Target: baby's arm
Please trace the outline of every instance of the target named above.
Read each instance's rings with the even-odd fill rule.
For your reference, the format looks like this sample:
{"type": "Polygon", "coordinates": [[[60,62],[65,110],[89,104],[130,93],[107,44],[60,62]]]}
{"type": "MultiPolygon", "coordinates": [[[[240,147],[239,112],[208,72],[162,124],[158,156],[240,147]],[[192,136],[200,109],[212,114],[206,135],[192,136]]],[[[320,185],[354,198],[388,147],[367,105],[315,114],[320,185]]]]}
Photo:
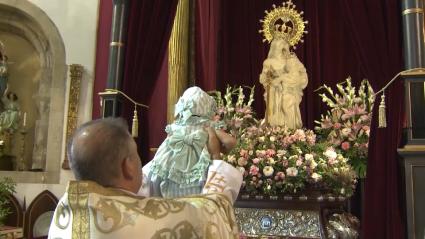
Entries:
{"type": "Polygon", "coordinates": [[[216,130],[215,131],[216,135],[218,139],[221,143],[223,151],[223,153],[228,153],[236,146],[237,142],[236,138],[235,138],[231,135],[220,129],[216,130]]]}
{"type": "Polygon", "coordinates": [[[220,159],[220,142],[214,129],[210,127],[206,127],[206,131],[208,132],[208,140],[207,147],[212,159],[220,159]]]}

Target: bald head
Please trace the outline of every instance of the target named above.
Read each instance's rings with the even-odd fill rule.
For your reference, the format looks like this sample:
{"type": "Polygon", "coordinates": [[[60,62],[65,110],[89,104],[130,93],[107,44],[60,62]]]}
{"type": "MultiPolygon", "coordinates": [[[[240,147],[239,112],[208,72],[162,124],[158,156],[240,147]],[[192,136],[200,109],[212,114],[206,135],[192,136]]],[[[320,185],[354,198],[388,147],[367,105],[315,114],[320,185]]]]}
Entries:
{"type": "Polygon", "coordinates": [[[92,121],[84,124],[78,128],[73,137],[68,148],[68,154],[71,168],[77,180],[89,180],[94,181],[104,186],[113,186],[120,176],[120,165],[123,159],[130,156],[130,144],[133,140],[128,131],[128,127],[125,121],[119,118],[106,118],[92,121]]]}

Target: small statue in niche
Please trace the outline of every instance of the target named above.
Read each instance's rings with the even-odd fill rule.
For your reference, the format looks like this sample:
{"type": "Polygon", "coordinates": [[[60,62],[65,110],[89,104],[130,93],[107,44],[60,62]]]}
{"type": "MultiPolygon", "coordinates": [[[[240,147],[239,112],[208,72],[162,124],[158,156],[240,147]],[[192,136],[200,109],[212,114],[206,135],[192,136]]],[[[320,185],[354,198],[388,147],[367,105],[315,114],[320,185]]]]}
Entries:
{"type": "Polygon", "coordinates": [[[20,107],[18,102],[18,98],[16,94],[12,92],[8,91],[8,87],[6,87],[4,94],[2,98],[2,102],[4,106],[4,111],[1,112],[0,117],[0,132],[2,132],[6,130],[10,133],[12,133],[12,134],[18,130],[20,125],[20,107]]]}
{"type": "Polygon", "coordinates": [[[0,96],[3,96],[7,87],[8,81],[8,61],[7,63],[8,58],[5,54],[4,44],[0,41],[0,96]]]}

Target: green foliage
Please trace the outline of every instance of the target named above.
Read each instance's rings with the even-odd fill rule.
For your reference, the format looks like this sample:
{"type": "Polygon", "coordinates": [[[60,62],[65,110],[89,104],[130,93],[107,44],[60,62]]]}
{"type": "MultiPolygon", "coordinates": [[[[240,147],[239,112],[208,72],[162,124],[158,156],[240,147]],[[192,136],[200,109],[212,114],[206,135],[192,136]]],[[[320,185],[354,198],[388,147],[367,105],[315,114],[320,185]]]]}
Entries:
{"type": "Polygon", "coordinates": [[[7,216],[11,213],[9,208],[7,206],[8,203],[7,196],[11,194],[15,193],[15,189],[16,185],[12,180],[11,178],[3,178],[0,182],[0,225],[2,225],[5,218],[7,216]]]}

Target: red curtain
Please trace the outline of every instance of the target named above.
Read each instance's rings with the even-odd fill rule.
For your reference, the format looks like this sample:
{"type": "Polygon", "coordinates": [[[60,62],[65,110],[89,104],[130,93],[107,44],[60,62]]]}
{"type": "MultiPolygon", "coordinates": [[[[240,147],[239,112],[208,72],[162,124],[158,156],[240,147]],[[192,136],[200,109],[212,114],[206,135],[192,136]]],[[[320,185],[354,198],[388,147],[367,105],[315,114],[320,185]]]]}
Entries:
{"type": "MultiPolygon", "coordinates": [[[[402,207],[403,197],[401,184],[402,180],[400,176],[399,159],[397,152],[401,138],[403,118],[403,83],[399,79],[386,91],[387,115],[387,129],[377,129],[377,110],[380,99],[376,100],[374,112],[375,119],[372,124],[367,176],[365,184],[365,199],[362,234],[362,238],[390,238],[399,239],[405,237],[405,232],[402,207]]],[[[402,42],[401,11],[400,1],[394,0],[383,0],[379,1],[361,0],[355,1],[343,0],[341,10],[345,15],[346,24],[351,33],[353,44],[362,67],[375,89],[381,88],[397,73],[402,70],[403,61],[401,47],[402,42]]]]}
{"type": "MultiPolygon", "coordinates": [[[[152,129],[150,123],[157,122],[166,121],[166,101],[163,100],[163,91],[166,95],[166,89],[162,81],[158,81],[161,68],[162,67],[177,7],[178,0],[140,0],[131,2],[128,24],[127,46],[126,50],[124,78],[122,84],[122,89],[131,97],[137,101],[151,106],[148,111],[143,109],[141,115],[139,112],[139,142],[140,150],[143,161],[147,161],[149,157],[149,140],[156,140],[154,136],[160,136],[159,132],[148,132],[152,129]],[[159,96],[161,100],[156,100],[159,96]]],[[[131,123],[133,113],[133,109],[130,103],[124,103],[124,114],[131,123]]],[[[164,132],[162,128],[160,132],[164,132]]]]}
{"type": "Polygon", "coordinates": [[[196,71],[196,77],[195,84],[203,89],[208,91],[216,89],[217,74],[217,57],[218,37],[221,1],[215,0],[197,0],[195,3],[196,7],[195,14],[195,47],[196,55],[195,53],[196,71]]]}
{"type": "Polygon", "coordinates": [[[100,101],[100,97],[98,96],[98,92],[102,92],[106,88],[106,84],[108,76],[108,67],[109,47],[111,36],[112,12],[113,5],[111,1],[99,1],[99,14],[97,36],[96,58],[95,71],[95,76],[93,92],[93,101],[92,118],[95,119],[101,117],[100,101]]]}

